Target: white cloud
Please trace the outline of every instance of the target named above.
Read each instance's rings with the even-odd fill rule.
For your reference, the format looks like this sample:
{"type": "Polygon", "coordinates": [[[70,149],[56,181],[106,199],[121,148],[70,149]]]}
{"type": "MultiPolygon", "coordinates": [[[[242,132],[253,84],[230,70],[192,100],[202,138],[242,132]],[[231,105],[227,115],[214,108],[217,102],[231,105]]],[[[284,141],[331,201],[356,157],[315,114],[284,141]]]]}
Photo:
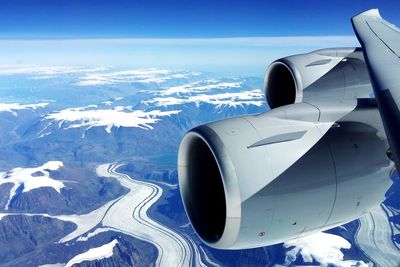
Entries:
{"type": "Polygon", "coordinates": [[[132,83],[136,82],[141,83],[162,83],[168,80],[173,79],[180,79],[185,78],[190,76],[188,75],[196,75],[196,73],[178,73],[174,71],[170,70],[162,69],[144,69],[142,70],[132,70],[120,71],[105,73],[99,73],[87,74],[86,76],[80,77],[76,85],[81,86],[86,86],[107,85],[125,83],[132,83]]]}
{"type": "Polygon", "coordinates": [[[55,189],[59,194],[64,185],[61,181],[52,179],[49,175],[49,170],[56,170],[63,166],[63,163],[60,161],[50,161],[45,164],[36,168],[16,168],[8,172],[0,174],[0,185],[8,183],[12,183],[14,185],[11,189],[9,194],[9,198],[7,203],[5,209],[7,209],[12,199],[16,194],[17,189],[22,185],[22,193],[25,192],[31,191],[31,190],[43,187],[49,187],[55,189]]]}
{"type": "Polygon", "coordinates": [[[47,76],[37,76],[31,77],[28,79],[35,80],[47,80],[56,78],[56,76],[53,76],[49,75],[47,76]]]}
{"type": "Polygon", "coordinates": [[[49,103],[30,104],[9,103],[0,103],[0,112],[9,112],[16,116],[17,116],[16,110],[23,110],[27,109],[34,110],[38,108],[42,108],[46,107],[49,103]]]}
{"type": "Polygon", "coordinates": [[[81,262],[88,261],[92,261],[112,257],[114,248],[118,243],[119,242],[115,239],[112,241],[102,246],[94,248],[92,248],[85,252],[81,254],[79,254],[72,258],[65,266],[66,267],[70,267],[76,264],[83,263],[81,262]]]}
{"type": "Polygon", "coordinates": [[[159,121],[161,116],[162,117],[178,114],[181,110],[167,111],[154,110],[152,111],[133,110],[129,107],[124,107],[118,106],[111,109],[89,109],[90,107],[65,109],[58,112],[47,115],[44,119],[50,119],[58,122],[59,127],[63,126],[66,121],[68,124],[66,129],[71,128],[90,127],[106,127],[105,130],[110,134],[112,127],[133,127],[145,129],[153,129],[152,125],[159,121]]]}
{"type": "Polygon", "coordinates": [[[359,46],[356,36],[286,36],[284,37],[249,37],[227,38],[198,38],[192,39],[188,38],[174,39],[85,39],[47,40],[0,40],[0,55],[3,63],[12,64],[23,62],[27,64],[56,65],[81,65],[132,66],[141,68],[145,67],[178,68],[189,68],[195,70],[219,73],[262,76],[267,65],[278,58],[292,54],[302,53],[326,47],[348,47],[359,46]],[[21,51],[27,52],[21,55],[21,51]]]}
{"type": "Polygon", "coordinates": [[[103,71],[108,69],[104,67],[95,67],[73,66],[49,66],[27,65],[0,65],[0,76],[4,76],[22,74],[27,74],[42,75],[40,76],[35,76],[31,78],[36,80],[41,79],[48,79],[52,78],[56,75],[62,74],[83,73],[87,73],[103,71]]]}
{"type": "Polygon", "coordinates": [[[370,266],[362,261],[352,260],[344,260],[344,255],[341,249],[351,249],[351,244],[347,240],[339,236],[327,233],[321,232],[290,241],[284,243],[284,247],[289,249],[286,254],[285,265],[291,265],[299,255],[301,255],[305,263],[312,263],[314,260],[319,263],[324,267],[330,266],[347,267],[355,266],[364,267],[370,266]]]}
{"type": "Polygon", "coordinates": [[[293,36],[259,37],[241,37],[219,38],[111,38],[103,39],[99,38],[95,39],[84,39],[32,40],[0,40],[0,45],[18,45],[22,44],[29,45],[72,45],[82,45],[86,46],[97,45],[164,45],[168,46],[173,45],[226,45],[273,46],[279,45],[292,46],[298,46],[321,43],[332,46],[336,44],[353,43],[357,44],[357,40],[355,36],[333,35],[329,36],[293,36]]]}

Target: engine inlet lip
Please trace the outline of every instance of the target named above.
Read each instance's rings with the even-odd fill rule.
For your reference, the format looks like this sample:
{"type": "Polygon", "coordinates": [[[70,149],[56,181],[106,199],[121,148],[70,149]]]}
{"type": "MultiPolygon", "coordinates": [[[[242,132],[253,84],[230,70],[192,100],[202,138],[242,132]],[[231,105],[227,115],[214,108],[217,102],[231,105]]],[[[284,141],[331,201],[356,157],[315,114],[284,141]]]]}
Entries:
{"type": "Polygon", "coordinates": [[[263,87],[264,91],[264,95],[267,102],[269,104],[271,103],[269,91],[268,93],[268,86],[270,82],[271,76],[271,72],[277,67],[284,67],[290,74],[292,78],[294,85],[295,94],[295,98],[293,103],[297,103],[302,102],[303,96],[303,88],[302,77],[299,71],[296,67],[291,61],[286,58],[282,58],[271,63],[265,72],[264,79],[264,83],[263,87]]]}
{"type": "MultiPolygon", "coordinates": [[[[209,148],[217,164],[220,174],[225,195],[226,215],[224,230],[220,238],[214,242],[205,239],[196,232],[200,239],[206,244],[214,248],[224,248],[231,247],[235,242],[239,236],[241,220],[241,201],[240,194],[236,172],[234,165],[224,144],[216,132],[206,125],[202,125],[190,130],[183,138],[179,149],[178,160],[178,173],[181,197],[185,195],[185,185],[188,181],[187,172],[187,158],[185,155],[187,152],[188,146],[187,144],[194,138],[200,138],[209,148]]],[[[187,208],[183,200],[184,207],[187,214],[187,208]]]]}

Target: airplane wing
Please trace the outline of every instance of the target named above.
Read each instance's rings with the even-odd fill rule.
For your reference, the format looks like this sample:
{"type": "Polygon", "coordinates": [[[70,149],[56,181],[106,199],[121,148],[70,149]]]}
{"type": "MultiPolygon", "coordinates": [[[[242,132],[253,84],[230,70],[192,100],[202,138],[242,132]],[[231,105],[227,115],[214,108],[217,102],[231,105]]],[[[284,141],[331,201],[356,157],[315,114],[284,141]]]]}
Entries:
{"type": "Polygon", "coordinates": [[[390,149],[394,159],[397,169],[400,170],[400,29],[383,19],[380,15],[378,9],[371,9],[352,18],[352,24],[358,39],[362,46],[369,72],[375,96],[377,100],[379,109],[391,147],[390,149]]]}

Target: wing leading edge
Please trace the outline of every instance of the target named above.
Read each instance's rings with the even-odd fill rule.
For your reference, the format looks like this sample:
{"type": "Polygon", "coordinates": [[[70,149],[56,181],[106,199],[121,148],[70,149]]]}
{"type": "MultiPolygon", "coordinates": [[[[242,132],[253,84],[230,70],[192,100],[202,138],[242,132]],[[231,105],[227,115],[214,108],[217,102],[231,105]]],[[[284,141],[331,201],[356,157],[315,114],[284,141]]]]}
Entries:
{"type": "Polygon", "coordinates": [[[364,55],[368,68],[375,96],[376,97],[380,113],[391,148],[397,169],[400,170],[400,29],[383,19],[380,15],[378,9],[371,9],[352,18],[352,24],[358,39],[362,46],[364,55]]]}

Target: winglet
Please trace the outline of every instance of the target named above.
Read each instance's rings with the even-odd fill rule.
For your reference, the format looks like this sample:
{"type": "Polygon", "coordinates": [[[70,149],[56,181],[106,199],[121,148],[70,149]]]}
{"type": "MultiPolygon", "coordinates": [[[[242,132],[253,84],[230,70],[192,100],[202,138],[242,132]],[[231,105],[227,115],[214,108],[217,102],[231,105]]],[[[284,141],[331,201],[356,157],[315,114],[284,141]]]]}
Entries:
{"type": "Polygon", "coordinates": [[[357,15],[355,15],[352,19],[352,20],[356,20],[364,18],[382,18],[380,14],[378,9],[376,8],[377,9],[372,9],[362,12],[357,15]]]}
{"type": "MultiPolygon", "coordinates": [[[[396,43],[398,40],[396,35],[399,31],[398,28],[381,17],[378,9],[370,9],[355,16],[351,19],[353,27],[358,39],[363,46],[369,43],[382,43],[395,53],[398,57],[399,55],[398,51],[390,49],[393,44],[393,40],[390,40],[392,36],[396,36],[396,43]]],[[[398,46],[396,44],[394,46],[398,46]]]]}
{"type": "Polygon", "coordinates": [[[359,41],[362,45],[365,44],[365,43],[368,38],[368,36],[371,32],[371,30],[368,24],[368,21],[378,21],[383,20],[380,14],[378,9],[371,9],[366,11],[365,11],[355,16],[351,19],[354,30],[359,41]]]}

